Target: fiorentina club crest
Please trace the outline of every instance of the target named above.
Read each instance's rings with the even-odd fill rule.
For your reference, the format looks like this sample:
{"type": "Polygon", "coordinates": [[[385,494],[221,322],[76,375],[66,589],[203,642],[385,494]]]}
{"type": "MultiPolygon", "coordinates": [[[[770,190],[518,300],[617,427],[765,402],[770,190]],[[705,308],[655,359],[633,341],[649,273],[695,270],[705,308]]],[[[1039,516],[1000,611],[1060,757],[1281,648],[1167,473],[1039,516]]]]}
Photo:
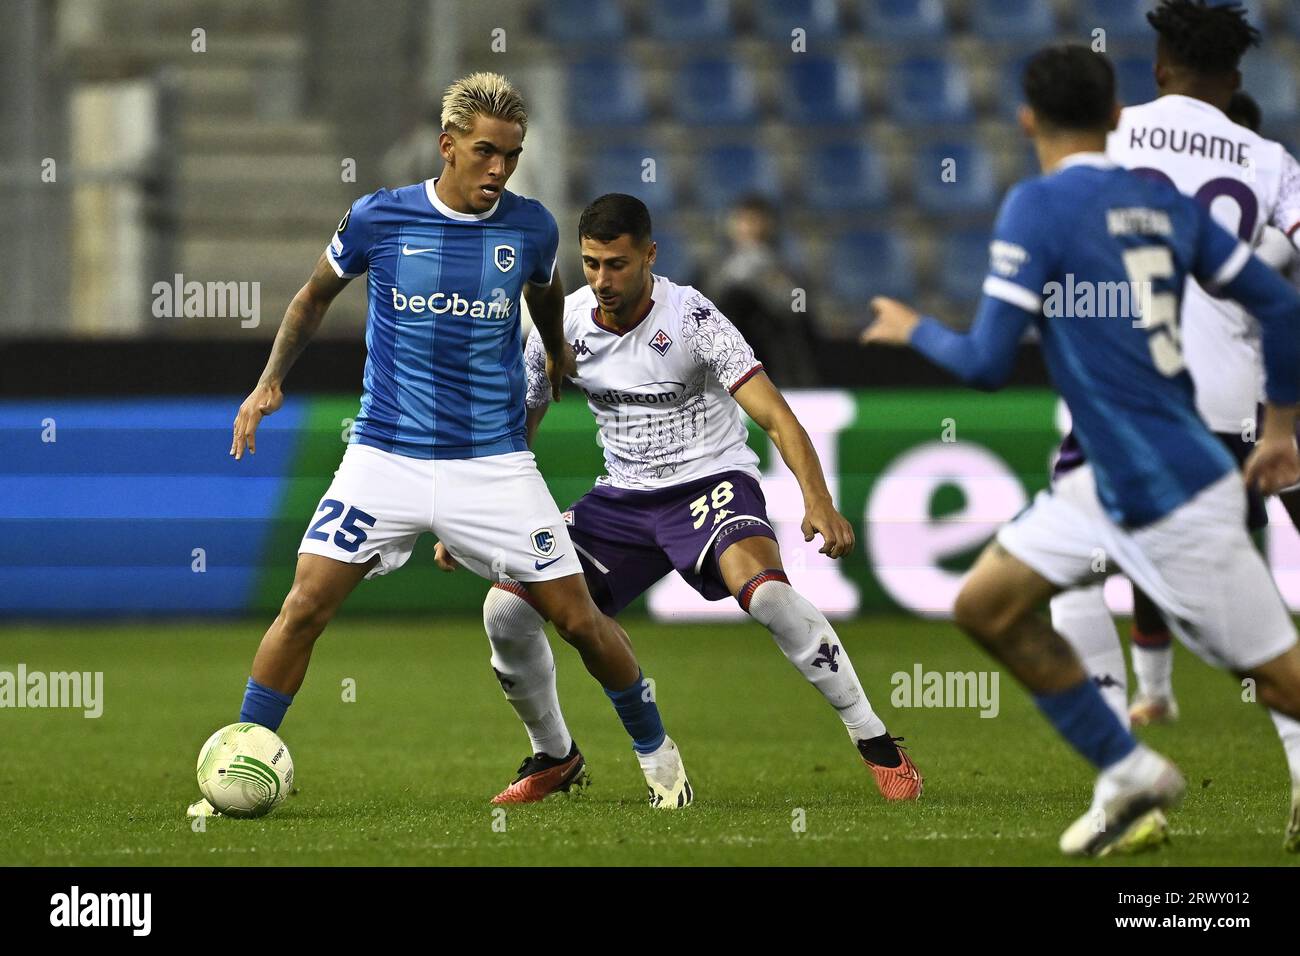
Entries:
{"type": "Polygon", "coordinates": [[[650,342],[651,347],[655,350],[662,356],[664,356],[673,343],[671,338],[661,329],[657,330],[650,342]]]}

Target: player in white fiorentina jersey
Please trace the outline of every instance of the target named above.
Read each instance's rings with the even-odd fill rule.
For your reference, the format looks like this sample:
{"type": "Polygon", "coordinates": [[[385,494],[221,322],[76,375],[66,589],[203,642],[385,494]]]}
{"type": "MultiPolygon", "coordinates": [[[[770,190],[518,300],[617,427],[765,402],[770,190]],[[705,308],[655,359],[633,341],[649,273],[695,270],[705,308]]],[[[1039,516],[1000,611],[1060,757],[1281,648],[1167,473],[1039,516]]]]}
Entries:
{"type": "MultiPolygon", "coordinates": [[[[812,442],[740,333],[700,292],[651,273],[656,254],[648,209],[635,197],[613,193],[596,199],[582,214],[578,229],[587,287],[565,297],[564,330],[574,356],[566,377],[585,394],[599,427],[608,473],[564,515],[596,605],[612,617],[673,570],[710,601],[732,597],[770,632],[789,660],[836,710],[883,796],[889,800],[917,799],[924,785],[919,771],[871,707],[848,656],[824,614],[788,584],[760,485],[757,456],[748,446],[742,409],[767,432],[805,494],[804,539],[823,535],[821,552],[840,559],[853,551],[853,528],[834,507],[812,442]]],[[[545,620],[519,584],[505,578],[494,584],[485,601],[484,618],[502,687],[528,731],[535,754],[497,802],[532,802],[553,791],[553,769],[572,746],[557,704],[553,659],[540,653],[545,620]]],[[[551,401],[547,354],[534,335],[525,346],[529,441],[551,401]]],[[[446,571],[456,566],[441,548],[436,559],[446,571]]]]}

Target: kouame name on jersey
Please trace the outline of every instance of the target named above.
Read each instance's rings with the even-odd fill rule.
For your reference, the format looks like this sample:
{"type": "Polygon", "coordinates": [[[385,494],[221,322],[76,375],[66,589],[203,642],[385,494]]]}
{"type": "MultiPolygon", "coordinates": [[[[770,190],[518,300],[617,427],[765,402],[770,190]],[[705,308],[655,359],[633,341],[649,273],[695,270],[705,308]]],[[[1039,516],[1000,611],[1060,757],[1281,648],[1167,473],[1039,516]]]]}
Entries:
{"type": "Polygon", "coordinates": [[[382,189],[358,200],[344,216],[325,254],[341,278],[367,273],[368,305],[364,391],[350,440],[404,456],[427,459],[474,458],[526,450],[524,395],[526,390],[518,308],[525,283],[549,284],[555,265],[559,236],[554,218],[539,202],[504,191],[495,206],[481,214],[458,213],[440,202],[430,181],[393,190],[382,189]]]}
{"type": "MultiPolygon", "coordinates": [[[[758,479],[758,457],[747,445],[747,431],[732,393],[762,368],[744,337],[702,294],[688,286],[678,286],[662,276],[653,276],[651,305],[643,318],[622,333],[600,322],[595,295],[587,286],[565,297],[564,336],[574,349],[578,373],[571,381],[581,389],[598,424],[608,473],[597,482],[633,490],[661,489],[727,471],[740,471],[758,479]]],[[[526,349],[528,407],[538,407],[550,401],[545,351],[536,330],[529,337],[526,349]]]]}
{"type": "MultiPolygon", "coordinates": [[[[1217,223],[1254,247],[1259,244],[1265,227],[1270,224],[1300,242],[1300,166],[1283,146],[1231,121],[1222,111],[1204,101],[1181,95],[1164,95],[1150,102],[1123,109],[1118,127],[1108,136],[1107,155],[1118,164],[1144,176],[1168,183],[1207,208],[1217,223]]],[[[1263,378],[1256,324],[1239,306],[1209,292],[1191,276],[1183,292],[1182,333],[1184,355],[1196,387],[1197,407],[1213,431],[1239,435],[1254,418],[1263,378]]]]}

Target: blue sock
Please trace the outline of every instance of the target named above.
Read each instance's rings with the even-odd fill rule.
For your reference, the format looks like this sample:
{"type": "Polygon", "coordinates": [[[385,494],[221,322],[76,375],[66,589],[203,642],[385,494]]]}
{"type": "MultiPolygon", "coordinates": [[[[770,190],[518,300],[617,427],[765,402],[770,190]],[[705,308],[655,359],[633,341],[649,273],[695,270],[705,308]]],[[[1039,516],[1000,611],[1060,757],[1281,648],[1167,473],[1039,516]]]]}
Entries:
{"type": "Polygon", "coordinates": [[[239,718],[240,722],[257,723],[273,731],[277,731],[294,696],[281,693],[260,684],[250,677],[247,683],[239,718]]]}
{"type": "Polygon", "coordinates": [[[633,740],[633,747],[636,752],[644,754],[656,750],[665,739],[665,733],[657,706],[650,691],[650,684],[641,674],[631,686],[620,691],[605,690],[625,728],[633,740]]]}
{"type": "Polygon", "coordinates": [[[1085,678],[1077,686],[1052,694],[1034,695],[1036,704],[1060,734],[1083,756],[1098,768],[1103,770],[1129,755],[1138,746],[1135,739],[1105,702],[1098,689],[1090,678],[1085,678]]]}

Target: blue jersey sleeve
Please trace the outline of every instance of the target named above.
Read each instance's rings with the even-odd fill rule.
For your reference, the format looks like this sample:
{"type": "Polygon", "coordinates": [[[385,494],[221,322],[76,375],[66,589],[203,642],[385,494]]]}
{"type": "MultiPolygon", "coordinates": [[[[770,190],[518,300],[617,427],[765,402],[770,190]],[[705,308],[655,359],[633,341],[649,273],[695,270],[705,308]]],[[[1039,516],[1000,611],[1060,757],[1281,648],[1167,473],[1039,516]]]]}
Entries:
{"type": "Polygon", "coordinates": [[[1194,208],[1197,228],[1196,244],[1191,269],[1193,275],[1207,290],[1216,293],[1233,280],[1246,265],[1252,254],[1250,245],[1229,232],[1213,220],[1207,208],[1191,200],[1186,200],[1187,205],[1194,208]]]}
{"type": "Polygon", "coordinates": [[[930,360],[975,387],[990,390],[1003,386],[1013,369],[1017,344],[1031,321],[1040,313],[1043,286],[1050,280],[1054,266],[1053,246],[1044,225],[1043,198],[1038,196],[1034,182],[1019,185],[1008,194],[997,218],[990,247],[990,266],[983,285],[983,295],[969,333],[958,333],[932,317],[923,317],[912,334],[910,345],[930,360]]]}
{"type": "Polygon", "coordinates": [[[1046,208],[1048,197],[1039,180],[1032,180],[1015,186],[1005,198],[995,223],[990,248],[990,266],[982,287],[983,294],[1024,310],[1036,316],[1040,311],[1044,286],[1052,279],[1056,265],[1056,245],[1049,227],[1050,217],[1046,208]]]}
{"type": "Polygon", "coordinates": [[[373,214],[381,191],[357,199],[341,219],[325,253],[330,264],[340,278],[352,278],[367,272],[370,252],[374,243],[373,234],[373,214]]]}
{"type": "Polygon", "coordinates": [[[923,317],[912,333],[910,344],[922,355],[974,387],[986,390],[995,390],[1005,384],[1013,369],[1017,345],[1033,317],[1029,311],[986,294],[982,297],[976,316],[969,333],[960,333],[929,316],[923,317]]]}
{"type": "Polygon", "coordinates": [[[1234,300],[1259,322],[1268,400],[1281,406],[1300,402],[1300,296],[1293,287],[1253,254],[1251,247],[1216,223],[1204,207],[1194,203],[1197,212],[1198,234],[1192,273],[1209,290],[1234,300]]]}
{"type": "Polygon", "coordinates": [[[1220,287],[1221,293],[1237,302],[1259,322],[1266,382],[1264,390],[1269,401],[1280,406],[1300,403],[1300,296],[1292,286],[1255,256],[1248,255],[1245,263],[1230,280],[1220,287]]]}
{"type": "Polygon", "coordinates": [[[528,278],[529,282],[535,285],[548,285],[552,280],[557,261],[559,237],[558,226],[552,214],[545,207],[538,203],[543,222],[537,236],[537,267],[528,278]]]}

